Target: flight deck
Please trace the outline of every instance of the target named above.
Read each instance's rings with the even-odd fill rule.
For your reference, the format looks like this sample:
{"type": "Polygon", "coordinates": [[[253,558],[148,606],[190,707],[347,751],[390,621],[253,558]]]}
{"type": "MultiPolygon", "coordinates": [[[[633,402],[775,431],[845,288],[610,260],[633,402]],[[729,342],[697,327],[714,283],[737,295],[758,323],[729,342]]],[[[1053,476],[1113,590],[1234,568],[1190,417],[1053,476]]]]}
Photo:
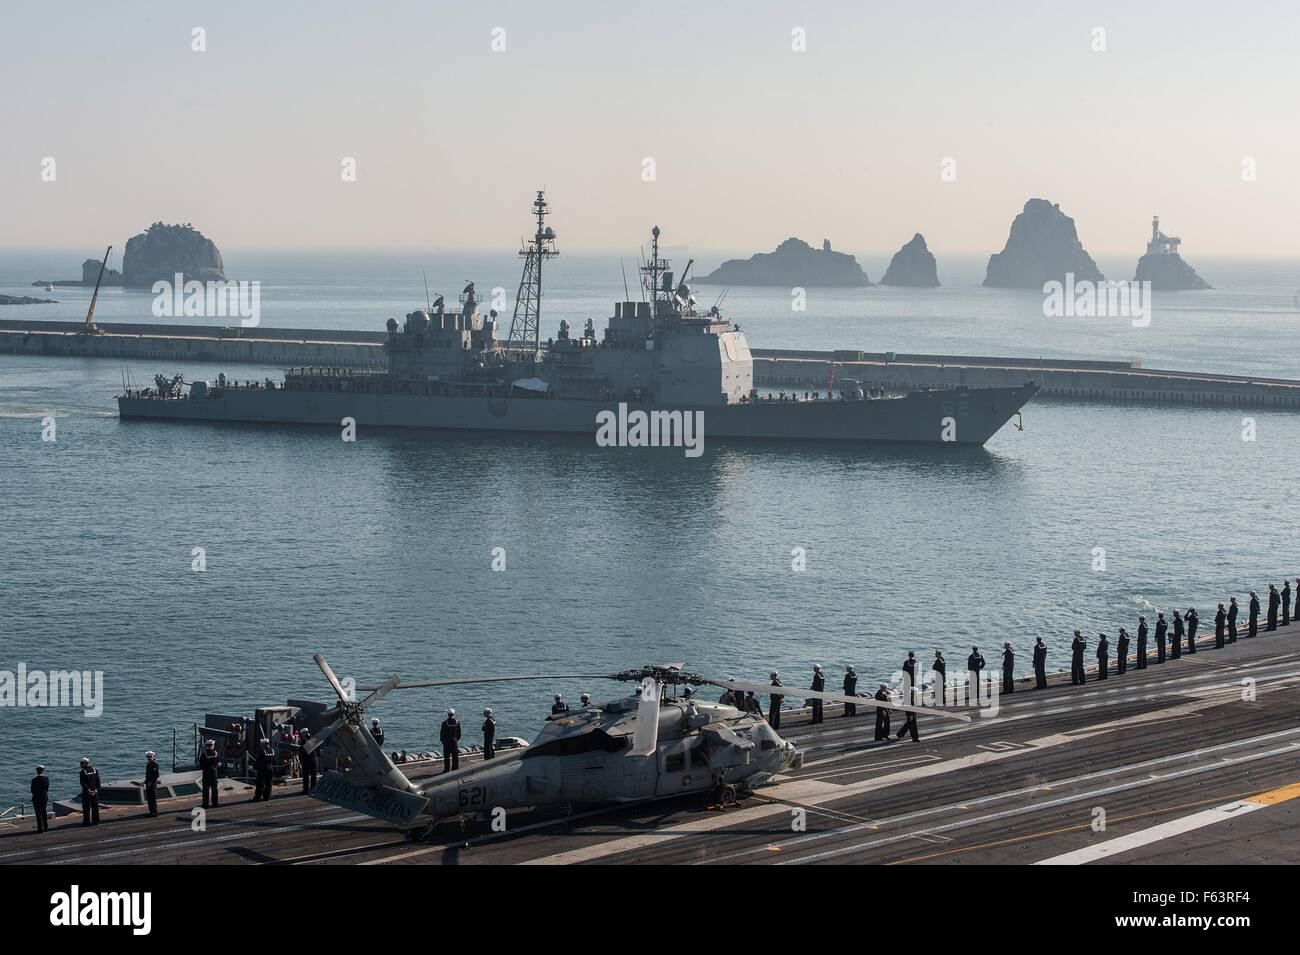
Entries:
{"type": "MultiPolygon", "coordinates": [[[[105,809],[99,827],[81,827],[79,814],[52,820],[49,834],[37,837],[27,823],[0,828],[0,864],[572,864],[583,863],[814,864],[818,863],[1039,864],[1140,863],[1189,864],[1300,863],[1300,627],[1295,624],[1217,649],[1202,637],[1197,653],[1098,682],[1092,669],[1086,687],[1071,687],[1067,674],[1053,674],[1045,691],[1021,680],[992,717],[976,715],[968,725],[921,716],[919,740],[874,741],[875,709],[865,697],[855,717],[843,717],[839,704],[827,704],[824,724],[810,725],[808,710],[786,711],[781,732],[804,752],[803,764],[731,806],[720,807],[699,796],[626,806],[574,806],[569,812],[512,811],[502,833],[482,821],[442,824],[423,842],[413,842],[383,822],[305,797],[295,783],[276,787],[271,802],[247,803],[230,793],[208,815],[205,833],[190,829],[197,797],[163,802],[156,820],[137,809],[105,809]]],[[[798,699],[798,687],[786,686],[787,700],[798,699]]]]}

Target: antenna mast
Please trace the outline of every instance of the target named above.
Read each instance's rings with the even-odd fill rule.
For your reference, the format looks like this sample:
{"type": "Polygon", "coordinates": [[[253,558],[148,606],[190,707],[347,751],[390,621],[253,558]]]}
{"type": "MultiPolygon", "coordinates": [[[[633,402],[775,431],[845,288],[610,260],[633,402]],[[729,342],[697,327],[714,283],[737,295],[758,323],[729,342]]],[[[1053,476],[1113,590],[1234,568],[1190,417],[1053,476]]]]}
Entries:
{"type": "Polygon", "coordinates": [[[667,292],[660,287],[663,283],[662,277],[667,273],[669,262],[659,257],[659,243],[660,229],[657,225],[652,228],[652,243],[650,259],[640,268],[648,278],[654,315],[655,320],[659,318],[659,301],[664,300],[671,301],[671,289],[667,292]]]}
{"type": "Polygon", "coordinates": [[[507,347],[508,352],[530,351],[534,359],[540,346],[540,332],[542,301],[542,267],[545,260],[559,254],[554,245],[556,236],[552,229],[545,226],[545,218],[549,211],[543,190],[539,190],[532,206],[537,222],[536,232],[531,243],[525,243],[518,253],[526,259],[516,300],[507,347]]]}

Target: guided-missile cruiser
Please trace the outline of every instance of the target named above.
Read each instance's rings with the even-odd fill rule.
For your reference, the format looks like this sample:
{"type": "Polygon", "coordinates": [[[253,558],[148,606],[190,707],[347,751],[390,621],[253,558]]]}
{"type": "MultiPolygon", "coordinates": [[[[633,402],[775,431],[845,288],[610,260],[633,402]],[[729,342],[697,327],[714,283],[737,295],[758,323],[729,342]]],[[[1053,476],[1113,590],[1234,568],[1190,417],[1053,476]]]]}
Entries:
{"type": "Polygon", "coordinates": [[[1032,381],[1015,387],[937,389],[891,395],[871,388],[869,396],[857,380],[842,379],[808,398],[762,395],[754,386],[753,362],[744,332],[715,306],[701,308],[686,281],[691,263],[677,279],[659,250],[660,228],[652,229],[651,254],[643,265],[642,300],[617,302],[600,339],[591,319],[578,337],[567,318],[559,323],[558,337],[542,342],[543,265],[558,253],[543,191],[531,205],[537,229],[519,251],[525,262],[507,339],[500,341],[498,312],[481,313],[473,282],[459,296],[459,308],[449,307],[442,296],[398,320],[387,321],[386,370],[303,368],[288,370],[282,382],[193,381],[157,376],[157,388],[127,389],[117,397],[120,417],[285,424],[378,427],[593,434],[600,444],[693,447],[705,437],[983,445],[1040,390],[1032,381]]]}

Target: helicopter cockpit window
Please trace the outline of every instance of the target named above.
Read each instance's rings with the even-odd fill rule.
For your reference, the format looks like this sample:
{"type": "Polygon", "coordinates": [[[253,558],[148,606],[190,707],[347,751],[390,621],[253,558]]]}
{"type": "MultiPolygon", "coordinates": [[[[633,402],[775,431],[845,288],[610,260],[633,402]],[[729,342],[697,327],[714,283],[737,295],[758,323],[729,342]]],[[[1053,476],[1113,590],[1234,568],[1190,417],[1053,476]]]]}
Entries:
{"type": "Polygon", "coordinates": [[[557,738],[532,745],[524,750],[521,758],[527,759],[542,756],[568,756],[599,751],[613,753],[622,751],[627,747],[628,741],[625,737],[614,737],[601,730],[597,729],[591,731],[557,738]]]}

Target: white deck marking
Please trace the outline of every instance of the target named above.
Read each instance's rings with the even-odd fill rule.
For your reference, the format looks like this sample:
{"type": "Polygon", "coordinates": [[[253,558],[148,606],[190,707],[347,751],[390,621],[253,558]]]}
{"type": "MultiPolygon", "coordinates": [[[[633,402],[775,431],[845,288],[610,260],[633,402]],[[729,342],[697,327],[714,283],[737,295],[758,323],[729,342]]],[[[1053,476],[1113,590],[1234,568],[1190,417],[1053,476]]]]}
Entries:
{"type": "MultiPolygon", "coordinates": [[[[812,855],[775,863],[781,865],[802,865],[926,836],[931,837],[971,826],[992,822],[1036,812],[1084,800],[1089,800],[1170,780],[1203,774],[1225,768],[1231,765],[1253,762],[1291,751],[1295,748],[1289,745],[1257,753],[1252,753],[1214,764],[1195,767],[1155,778],[1148,777],[1120,783],[1090,791],[1068,795],[1038,803],[1015,807],[978,817],[962,819],[925,829],[902,833],[828,850],[812,855]]],[[[861,827],[851,827],[833,834],[842,835],[861,827]]]]}
{"type": "Polygon", "coordinates": [[[1251,812],[1300,796],[1300,784],[1270,791],[1255,797],[1234,801],[1152,827],[1039,861],[1036,865],[1080,865],[1106,858],[1201,828],[1240,817],[1251,812]]]}

